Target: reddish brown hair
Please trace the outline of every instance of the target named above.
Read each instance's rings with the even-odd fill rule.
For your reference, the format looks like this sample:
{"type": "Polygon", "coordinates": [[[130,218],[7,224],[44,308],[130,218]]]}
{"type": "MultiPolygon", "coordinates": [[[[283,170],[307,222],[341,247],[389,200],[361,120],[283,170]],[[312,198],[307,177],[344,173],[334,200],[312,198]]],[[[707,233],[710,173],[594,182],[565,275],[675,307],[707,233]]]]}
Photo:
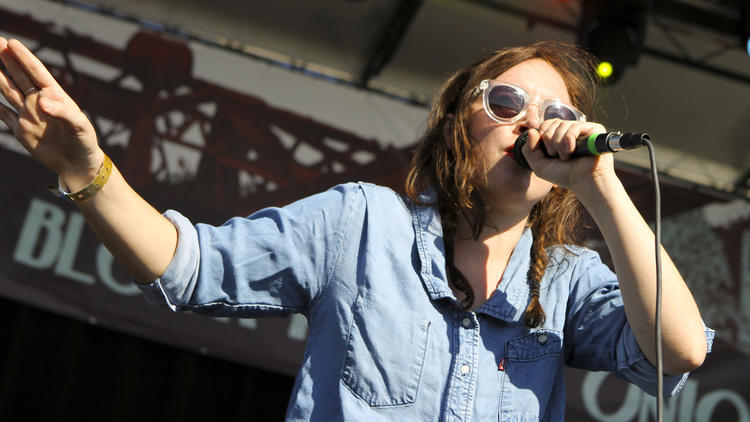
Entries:
{"type": "MultiPolygon", "coordinates": [[[[550,64],[562,76],[573,105],[589,116],[593,116],[596,86],[593,59],[578,47],[559,42],[544,41],[525,46],[499,50],[456,73],[445,82],[433,103],[427,128],[415,152],[406,182],[406,192],[410,199],[420,204],[419,194],[431,189],[437,192],[437,205],[442,221],[449,282],[464,295],[463,304],[467,309],[474,303],[474,292],[453,262],[453,246],[456,220],[460,214],[471,224],[475,239],[477,239],[485,223],[486,210],[478,189],[486,180],[486,171],[479,147],[473,142],[468,133],[469,106],[475,99],[472,92],[482,79],[493,79],[515,65],[531,59],[541,59],[550,64]]],[[[575,243],[574,230],[579,220],[580,204],[570,191],[556,187],[531,209],[528,223],[535,237],[531,250],[532,263],[527,275],[530,288],[530,301],[523,318],[528,327],[538,327],[544,323],[545,314],[539,302],[540,283],[548,262],[547,247],[575,243]]]]}

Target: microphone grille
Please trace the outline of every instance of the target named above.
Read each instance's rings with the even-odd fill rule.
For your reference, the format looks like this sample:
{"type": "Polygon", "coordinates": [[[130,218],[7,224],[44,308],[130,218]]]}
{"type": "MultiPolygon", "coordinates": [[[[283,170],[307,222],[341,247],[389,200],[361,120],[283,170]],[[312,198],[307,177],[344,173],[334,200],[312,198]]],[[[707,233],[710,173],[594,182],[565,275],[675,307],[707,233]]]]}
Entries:
{"type": "Polygon", "coordinates": [[[513,153],[512,155],[516,163],[524,169],[531,170],[531,168],[526,159],[521,151],[523,147],[528,141],[528,132],[524,132],[517,138],[514,144],[513,149],[513,153]]]}

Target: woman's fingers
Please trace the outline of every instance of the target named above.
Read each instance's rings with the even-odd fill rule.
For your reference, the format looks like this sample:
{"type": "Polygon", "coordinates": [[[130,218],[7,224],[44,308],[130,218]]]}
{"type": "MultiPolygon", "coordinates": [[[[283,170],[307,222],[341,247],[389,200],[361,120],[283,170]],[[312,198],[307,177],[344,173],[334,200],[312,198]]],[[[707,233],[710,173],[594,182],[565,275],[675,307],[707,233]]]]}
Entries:
{"type": "Polygon", "coordinates": [[[0,72],[0,92],[10,105],[17,109],[19,109],[23,104],[24,98],[22,94],[11,80],[2,72],[0,72]]]}
{"type": "MultiPolygon", "coordinates": [[[[78,107],[64,92],[57,82],[38,58],[19,41],[0,38],[0,58],[5,66],[6,73],[0,72],[0,91],[18,113],[38,122],[41,117],[38,112],[39,108],[50,116],[66,120],[75,125],[81,118],[78,107]]],[[[17,121],[18,117],[13,113],[17,121]]]]}
{"type": "Polygon", "coordinates": [[[532,128],[527,132],[528,134],[526,140],[521,150],[522,154],[526,159],[530,166],[532,162],[544,159],[545,155],[540,147],[542,140],[542,134],[537,128],[532,128]]]}
{"type": "Polygon", "coordinates": [[[19,41],[0,38],[0,58],[6,69],[0,73],[0,91],[11,106],[0,106],[0,118],[11,130],[25,148],[44,165],[56,173],[87,173],[91,167],[101,163],[91,164],[100,158],[91,152],[98,149],[95,130],[85,115],[71,98],[64,91],[42,63],[19,41]]]}
{"type": "Polygon", "coordinates": [[[547,152],[550,156],[555,156],[559,155],[557,145],[553,141],[554,134],[556,133],[558,127],[563,121],[559,119],[552,119],[550,120],[545,120],[540,126],[539,131],[542,136],[541,140],[544,144],[545,148],[547,152]]]}
{"type": "Polygon", "coordinates": [[[10,43],[6,43],[4,50],[0,45],[0,57],[5,67],[7,74],[13,82],[17,89],[22,95],[30,89],[36,86],[22,67],[14,53],[10,47],[10,43]]]}
{"type": "Polygon", "coordinates": [[[571,159],[571,154],[575,149],[577,141],[580,137],[607,132],[601,124],[589,122],[563,121],[558,118],[542,122],[538,130],[529,130],[528,142],[524,147],[523,152],[535,174],[540,177],[553,183],[570,189],[575,181],[585,179],[594,171],[613,171],[611,155],[594,159],[584,157],[571,159]],[[539,146],[542,142],[549,155],[556,158],[545,157],[539,146]]]}
{"type": "MultiPolygon", "coordinates": [[[[23,106],[24,97],[21,90],[17,86],[10,75],[0,71],[0,92],[14,108],[18,109],[23,106]]],[[[9,69],[9,63],[14,63],[15,61],[7,47],[7,41],[3,38],[0,37],[0,58],[6,69],[9,69]]]]}
{"type": "Polygon", "coordinates": [[[558,119],[544,121],[540,126],[540,131],[543,135],[542,140],[549,154],[553,156],[557,155],[563,160],[568,160],[571,153],[575,150],[577,141],[581,136],[588,135],[595,133],[602,133],[606,131],[602,125],[597,123],[588,122],[565,121],[558,119]]]}
{"type": "Polygon", "coordinates": [[[552,142],[556,145],[558,154],[562,160],[567,160],[572,152],[575,148],[575,143],[581,130],[581,126],[574,124],[577,122],[569,121],[563,121],[557,128],[552,138],[552,142]]]}
{"type": "Polygon", "coordinates": [[[17,111],[21,112],[28,98],[35,98],[43,90],[51,89],[57,91],[61,91],[60,86],[39,59],[19,41],[0,38],[0,59],[5,67],[5,72],[0,72],[0,92],[17,111]]]}
{"type": "Polygon", "coordinates": [[[27,77],[31,86],[22,85],[17,83],[18,87],[25,92],[33,85],[41,89],[50,87],[59,88],[58,83],[39,59],[18,40],[13,39],[8,42],[8,49],[10,50],[27,77]]]}
{"type": "Polygon", "coordinates": [[[15,134],[17,129],[18,123],[18,117],[14,110],[1,103],[0,104],[0,120],[15,134]]]}

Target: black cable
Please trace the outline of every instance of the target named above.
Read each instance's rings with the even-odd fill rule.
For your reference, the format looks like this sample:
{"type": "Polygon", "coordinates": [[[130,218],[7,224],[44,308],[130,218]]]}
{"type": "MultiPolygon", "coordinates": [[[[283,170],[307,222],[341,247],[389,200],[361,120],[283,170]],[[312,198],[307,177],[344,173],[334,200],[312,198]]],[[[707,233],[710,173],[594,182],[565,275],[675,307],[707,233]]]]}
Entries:
{"type": "Polygon", "coordinates": [[[654,150],[652,144],[648,139],[642,140],[648,149],[651,169],[652,179],[654,187],[655,213],[655,223],[654,227],[655,235],[655,254],[656,276],[656,294],[655,327],[656,365],[657,377],[657,391],[656,398],[657,402],[656,411],[656,422],[662,422],[663,404],[663,379],[662,336],[661,316],[662,306],[662,290],[661,247],[661,208],[660,191],[654,150]]]}

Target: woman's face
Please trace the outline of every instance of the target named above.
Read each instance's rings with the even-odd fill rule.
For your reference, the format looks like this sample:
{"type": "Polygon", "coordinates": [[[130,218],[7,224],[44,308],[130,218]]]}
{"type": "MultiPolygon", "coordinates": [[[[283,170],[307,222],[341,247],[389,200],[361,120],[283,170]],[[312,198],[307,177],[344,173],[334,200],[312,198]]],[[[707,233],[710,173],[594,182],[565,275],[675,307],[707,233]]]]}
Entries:
{"type": "Polygon", "coordinates": [[[532,59],[517,64],[494,78],[495,81],[513,84],[522,88],[531,96],[533,102],[527,108],[525,117],[512,124],[503,124],[493,121],[484,111],[481,95],[476,96],[470,107],[468,130],[472,139],[479,147],[487,169],[487,185],[480,188],[480,192],[487,205],[496,210],[523,206],[528,210],[551,190],[552,184],[521,168],[512,158],[512,147],[519,135],[531,128],[538,128],[540,124],[538,103],[548,99],[556,98],[568,105],[572,105],[562,76],[550,64],[540,59],[532,59]]]}

